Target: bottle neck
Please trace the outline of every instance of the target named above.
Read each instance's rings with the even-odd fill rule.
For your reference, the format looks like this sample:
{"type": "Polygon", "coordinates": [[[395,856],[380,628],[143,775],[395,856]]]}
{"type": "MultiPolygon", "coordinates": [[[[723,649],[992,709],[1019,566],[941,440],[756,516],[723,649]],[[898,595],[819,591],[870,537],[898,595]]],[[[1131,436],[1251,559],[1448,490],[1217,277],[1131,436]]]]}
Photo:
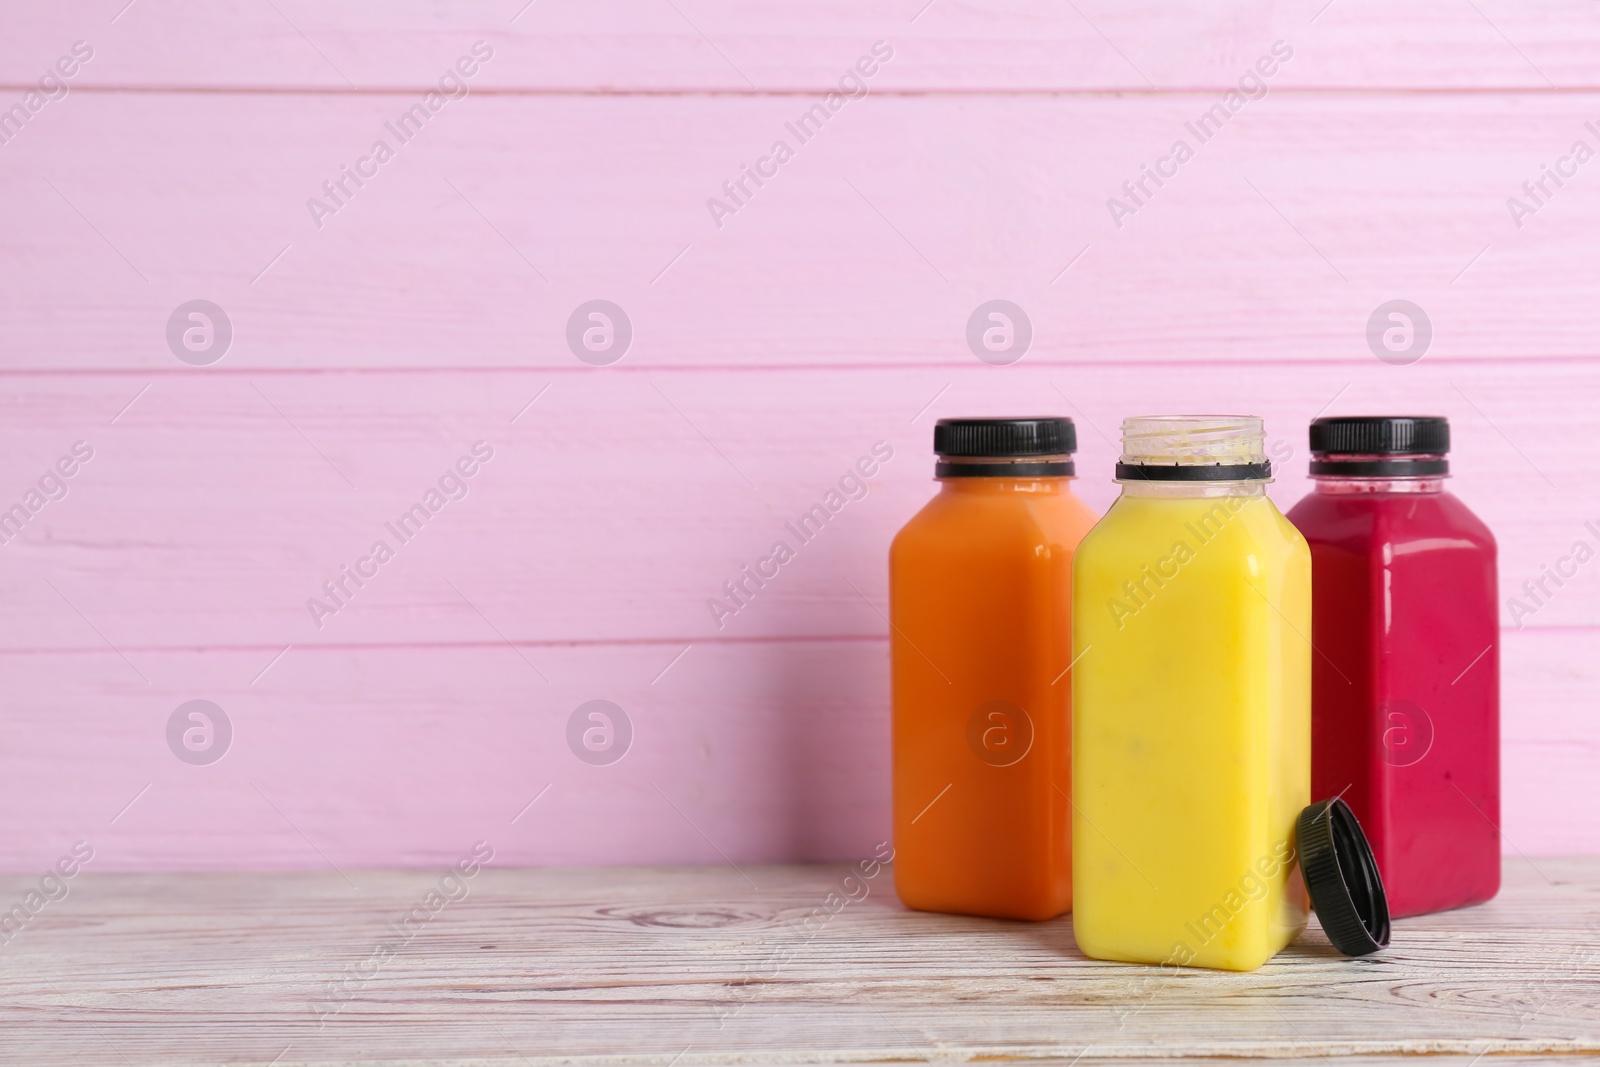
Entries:
{"type": "Polygon", "coordinates": [[[1072,476],[1054,476],[1050,477],[937,477],[942,494],[975,496],[1021,493],[1048,495],[1071,493],[1072,476]]]}
{"type": "Polygon", "coordinates": [[[1317,476],[1313,478],[1317,494],[1343,496],[1381,494],[1438,494],[1444,490],[1444,477],[1351,477],[1317,476]]]}
{"type": "Polygon", "coordinates": [[[1070,452],[1047,456],[940,456],[933,468],[933,476],[941,482],[1052,482],[1077,475],[1070,452]]]}
{"type": "Polygon", "coordinates": [[[1331,495],[1356,495],[1386,493],[1403,494],[1440,493],[1449,471],[1447,458],[1443,453],[1391,455],[1385,454],[1313,453],[1309,473],[1316,484],[1316,492],[1331,495]]]}
{"type": "Polygon", "coordinates": [[[1254,479],[1229,481],[1148,481],[1132,479],[1121,479],[1122,496],[1161,499],[1179,499],[1245,497],[1265,497],[1267,481],[1254,479]]]}
{"type": "Polygon", "coordinates": [[[1271,466],[1264,452],[1264,430],[1261,418],[1254,416],[1201,416],[1144,416],[1125,419],[1122,425],[1122,453],[1116,466],[1116,478],[1125,496],[1155,499],[1246,498],[1265,496],[1265,486],[1271,479],[1271,466]]]}

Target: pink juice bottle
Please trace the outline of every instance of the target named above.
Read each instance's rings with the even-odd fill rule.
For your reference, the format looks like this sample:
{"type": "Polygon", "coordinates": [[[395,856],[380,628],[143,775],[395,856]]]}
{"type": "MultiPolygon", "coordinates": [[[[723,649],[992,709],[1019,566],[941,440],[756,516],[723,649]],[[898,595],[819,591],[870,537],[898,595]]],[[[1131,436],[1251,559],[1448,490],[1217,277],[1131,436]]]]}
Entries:
{"type": "Polygon", "coordinates": [[[1287,514],[1311,547],[1313,570],[1313,796],[1343,796],[1370,838],[1393,917],[1416,915],[1486,901],[1499,890],[1499,636],[1495,540],[1486,526],[1442,486],[1448,470],[1449,427],[1443,417],[1324,417],[1310,424],[1311,474],[1317,487],[1287,514]]]}

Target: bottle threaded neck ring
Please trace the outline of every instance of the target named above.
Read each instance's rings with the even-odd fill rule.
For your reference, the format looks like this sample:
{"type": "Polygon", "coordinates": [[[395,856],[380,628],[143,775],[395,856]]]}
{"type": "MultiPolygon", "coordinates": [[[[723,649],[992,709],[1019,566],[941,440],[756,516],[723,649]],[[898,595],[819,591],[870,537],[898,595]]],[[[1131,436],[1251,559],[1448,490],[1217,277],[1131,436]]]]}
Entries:
{"type": "Polygon", "coordinates": [[[1214,482],[1271,480],[1271,466],[1264,452],[1265,439],[1263,419],[1256,416],[1224,415],[1200,415],[1192,416],[1142,416],[1125,419],[1122,424],[1122,454],[1115,470],[1118,482],[1214,482]]]}

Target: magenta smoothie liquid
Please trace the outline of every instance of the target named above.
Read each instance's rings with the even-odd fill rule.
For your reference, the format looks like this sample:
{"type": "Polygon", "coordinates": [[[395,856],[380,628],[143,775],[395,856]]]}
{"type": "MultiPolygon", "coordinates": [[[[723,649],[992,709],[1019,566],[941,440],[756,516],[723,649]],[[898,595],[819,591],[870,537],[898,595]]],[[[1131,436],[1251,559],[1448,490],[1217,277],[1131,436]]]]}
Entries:
{"type": "Polygon", "coordinates": [[[1311,424],[1313,492],[1287,513],[1312,548],[1313,574],[1313,796],[1342,795],[1357,815],[1374,849],[1393,916],[1416,915],[1489,900],[1499,888],[1499,656],[1495,542],[1488,528],[1443,487],[1449,427],[1443,418],[1321,418],[1311,424]]]}

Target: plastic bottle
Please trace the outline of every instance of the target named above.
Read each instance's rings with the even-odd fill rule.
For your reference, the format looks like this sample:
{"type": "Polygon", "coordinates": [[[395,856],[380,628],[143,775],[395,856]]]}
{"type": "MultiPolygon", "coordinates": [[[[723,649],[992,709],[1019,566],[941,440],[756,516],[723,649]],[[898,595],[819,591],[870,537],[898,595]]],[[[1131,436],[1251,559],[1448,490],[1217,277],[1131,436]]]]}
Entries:
{"type": "Polygon", "coordinates": [[[1314,490],[1288,513],[1312,549],[1314,589],[1312,636],[1319,654],[1313,664],[1313,788],[1317,795],[1340,794],[1354,810],[1372,843],[1393,915],[1415,915],[1488,900],[1499,887],[1499,643],[1495,540],[1486,526],[1442,486],[1448,473],[1449,426],[1442,417],[1331,417],[1315,419],[1310,428],[1314,490]]]}
{"type": "Polygon", "coordinates": [[[1123,455],[1116,471],[1123,494],[1079,546],[1074,575],[1073,759],[1074,933],[1083,953],[1101,959],[1246,970],[1259,966],[1295,938],[1307,919],[1308,900],[1295,860],[1295,823],[1310,801],[1311,559],[1304,540],[1264,493],[1270,474],[1261,419],[1247,416],[1136,417],[1123,421],[1123,455]]]}
{"type": "Polygon", "coordinates": [[[1071,491],[1076,429],[1067,418],[941,419],[933,432],[939,493],[896,535],[890,552],[890,574],[895,884],[900,900],[913,909],[1042,921],[1071,909],[1069,812],[1070,774],[1069,607],[1073,552],[1096,517],[1071,491]]]}

